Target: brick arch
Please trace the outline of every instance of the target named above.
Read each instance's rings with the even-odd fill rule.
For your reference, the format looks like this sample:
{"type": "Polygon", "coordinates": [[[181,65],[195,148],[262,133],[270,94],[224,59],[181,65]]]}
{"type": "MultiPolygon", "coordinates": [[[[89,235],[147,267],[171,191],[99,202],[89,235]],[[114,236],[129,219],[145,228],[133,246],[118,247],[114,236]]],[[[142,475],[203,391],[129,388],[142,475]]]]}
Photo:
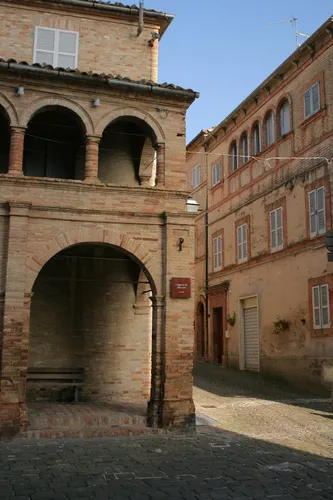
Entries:
{"type": "Polygon", "coordinates": [[[139,265],[150,281],[153,295],[157,294],[156,286],[153,279],[153,265],[154,263],[152,254],[138,241],[132,239],[131,237],[116,230],[90,229],[81,229],[66,232],[59,235],[38,251],[38,253],[31,257],[27,264],[27,268],[26,287],[27,293],[30,293],[37,277],[44,265],[59,252],[77,244],[110,244],[123,250],[131,256],[139,265]]]}
{"type": "Polygon", "coordinates": [[[8,116],[10,123],[11,126],[17,126],[18,124],[18,115],[16,110],[14,106],[9,99],[2,94],[0,94],[0,105],[6,112],[8,116]]]}
{"type": "Polygon", "coordinates": [[[70,110],[74,112],[80,119],[85,130],[86,135],[94,135],[94,128],[92,120],[90,116],[81,106],[69,99],[65,98],[60,98],[56,96],[52,97],[46,97],[40,98],[36,100],[21,113],[20,118],[20,126],[26,127],[30,121],[34,116],[37,112],[43,108],[50,106],[57,106],[65,108],[70,110]]]}
{"type": "Polygon", "coordinates": [[[137,108],[131,107],[119,107],[110,112],[106,113],[98,122],[96,125],[96,135],[103,135],[105,128],[109,125],[115,120],[122,117],[134,117],[139,119],[145,122],[150,127],[154,134],[156,139],[157,143],[165,143],[165,135],[162,128],[158,122],[149,114],[137,108]]]}

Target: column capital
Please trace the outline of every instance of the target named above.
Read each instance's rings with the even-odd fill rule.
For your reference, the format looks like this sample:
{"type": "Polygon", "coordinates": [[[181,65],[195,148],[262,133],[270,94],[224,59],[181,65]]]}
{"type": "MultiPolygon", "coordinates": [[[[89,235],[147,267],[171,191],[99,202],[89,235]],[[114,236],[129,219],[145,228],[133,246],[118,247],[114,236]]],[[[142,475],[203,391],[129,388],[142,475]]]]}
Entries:
{"type": "Polygon", "coordinates": [[[154,149],[156,150],[165,148],[165,143],[163,142],[156,142],[154,145],[154,149]]]}
{"type": "Polygon", "coordinates": [[[86,142],[94,142],[99,144],[102,138],[102,136],[92,135],[86,135],[86,142]]]}
{"type": "Polygon", "coordinates": [[[21,126],[11,125],[10,127],[10,131],[13,132],[20,133],[24,134],[27,129],[27,127],[25,126],[21,126]]]}

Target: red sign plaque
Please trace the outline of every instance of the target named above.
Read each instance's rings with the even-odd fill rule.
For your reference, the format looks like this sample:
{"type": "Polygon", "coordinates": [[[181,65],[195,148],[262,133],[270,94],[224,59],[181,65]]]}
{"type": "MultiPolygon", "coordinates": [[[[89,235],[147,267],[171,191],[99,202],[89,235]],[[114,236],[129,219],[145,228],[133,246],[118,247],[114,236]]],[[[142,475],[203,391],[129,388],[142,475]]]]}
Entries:
{"type": "Polygon", "coordinates": [[[174,298],[190,298],[191,296],[191,279],[189,278],[172,278],[171,281],[171,297],[174,298]]]}

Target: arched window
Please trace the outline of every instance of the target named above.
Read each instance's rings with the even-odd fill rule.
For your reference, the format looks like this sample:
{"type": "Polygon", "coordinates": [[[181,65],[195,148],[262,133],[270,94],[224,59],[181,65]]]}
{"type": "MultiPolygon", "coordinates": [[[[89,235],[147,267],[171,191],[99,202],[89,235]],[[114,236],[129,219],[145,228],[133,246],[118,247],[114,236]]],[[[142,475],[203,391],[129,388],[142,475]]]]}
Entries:
{"type": "Polygon", "coordinates": [[[230,152],[230,156],[231,154],[230,161],[231,172],[235,172],[237,170],[238,166],[238,150],[237,143],[235,142],[231,145],[230,152]]]}
{"type": "Polygon", "coordinates": [[[244,132],[241,138],[240,145],[240,162],[241,164],[245,164],[248,160],[249,162],[249,138],[247,132],[244,132]]]}
{"type": "Polygon", "coordinates": [[[291,127],[290,124],[290,108],[289,101],[285,100],[280,107],[279,118],[280,132],[280,136],[282,136],[290,132],[291,127]]]}
{"type": "Polygon", "coordinates": [[[265,131],[266,147],[268,147],[274,143],[275,141],[275,124],[274,115],[272,111],[270,111],[266,118],[265,123],[265,131]]]}
{"type": "Polygon", "coordinates": [[[261,152],[261,134],[260,123],[258,122],[254,125],[252,135],[252,145],[253,155],[256,156],[260,154],[261,152]]]}

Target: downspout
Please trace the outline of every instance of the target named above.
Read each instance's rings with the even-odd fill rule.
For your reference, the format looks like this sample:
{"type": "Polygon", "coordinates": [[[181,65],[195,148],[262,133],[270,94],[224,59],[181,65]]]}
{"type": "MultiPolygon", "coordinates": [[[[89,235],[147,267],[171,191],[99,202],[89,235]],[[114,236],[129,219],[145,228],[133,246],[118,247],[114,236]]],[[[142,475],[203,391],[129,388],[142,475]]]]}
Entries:
{"type": "Polygon", "coordinates": [[[206,205],[205,210],[206,208],[205,217],[205,326],[206,336],[205,361],[209,361],[209,300],[208,296],[209,280],[209,239],[208,230],[209,226],[208,211],[208,174],[207,155],[205,155],[206,163],[206,205]]]}
{"type": "Polygon", "coordinates": [[[161,332],[161,341],[160,354],[161,358],[160,360],[161,364],[160,371],[160,385],[159,404],[160,402],[159,411],[159,426],[164,428],[164,403],[165,391],[166,369],[165,365],[166,361],[166,310],[167,288],[167,231],[168,215],[165,211],[163,214],[163,223],[162,246],[162,294],[164,302],[162,310],[162,314],[161,321],[162,319],[161,332]]]}
{"type": "Polygon", "coordinates": [[[139,24],[137,32],[137,33],[138,38],[141,34],[143,30],[144,22],[144,1],[140,1],[139,8],[139,24]]]}

